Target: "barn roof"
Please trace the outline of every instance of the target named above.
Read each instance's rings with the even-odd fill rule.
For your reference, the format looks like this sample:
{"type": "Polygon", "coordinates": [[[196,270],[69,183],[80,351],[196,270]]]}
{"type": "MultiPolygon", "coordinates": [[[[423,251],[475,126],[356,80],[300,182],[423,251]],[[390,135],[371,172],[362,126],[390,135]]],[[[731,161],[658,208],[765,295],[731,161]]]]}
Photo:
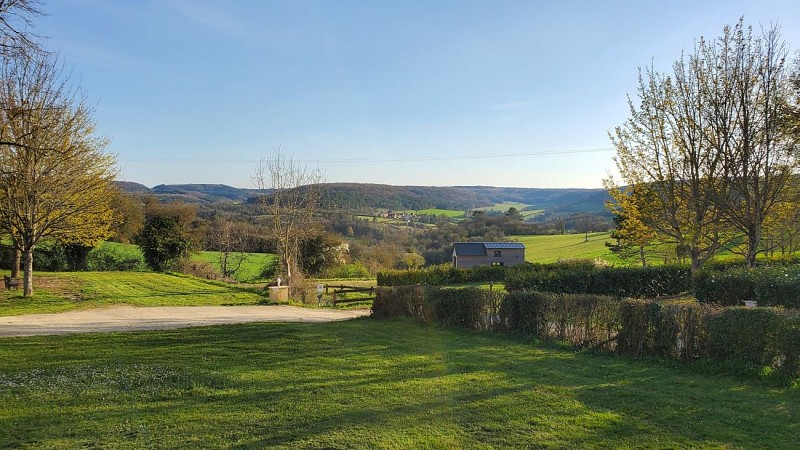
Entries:
{"type": "Polygon", "coordinates": [[[482,244],[484,244],[486,249],[525,249],[524,244],[516,242],[486,242],[482,244]]]}
{"type": "Polygon", "coordinates": [[[463,243],[454,243],[454,249],[456,256],[486,256],[486,249],[484,243],[476,242],[465,242],[463,243]]]}
{"type": "Polygon", "coordinates": [[[459,242],[454,244],[454,249],[456,256],[487,256],[487,250],[508,249],[525,249],[525,244],[513,242],[459,242]]]}

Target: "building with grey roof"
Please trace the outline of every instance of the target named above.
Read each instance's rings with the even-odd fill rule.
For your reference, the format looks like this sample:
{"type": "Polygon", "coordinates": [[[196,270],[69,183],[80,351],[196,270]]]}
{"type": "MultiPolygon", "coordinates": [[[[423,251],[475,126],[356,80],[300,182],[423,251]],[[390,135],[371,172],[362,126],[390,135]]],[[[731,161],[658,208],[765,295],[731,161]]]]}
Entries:
{"type": "Polygon", "coordinates": [[[515,242],[456,242],[453,247],[452,262],[454,267],[459,268],[465,268],[483,265],[500,266],[511,266],[525,262],[525,248],[524,244],[515,242]]]}

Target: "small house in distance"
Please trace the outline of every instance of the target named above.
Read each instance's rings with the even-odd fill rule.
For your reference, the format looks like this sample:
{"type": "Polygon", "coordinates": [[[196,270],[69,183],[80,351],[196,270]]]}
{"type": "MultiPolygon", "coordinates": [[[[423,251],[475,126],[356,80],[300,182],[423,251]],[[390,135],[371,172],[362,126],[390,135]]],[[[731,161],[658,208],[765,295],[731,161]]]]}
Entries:
{"type": "Polygon", "coordinates": [[[500,266],[511,266],[523,263],[525,260],[525,247],[523,243],[509,242],[458,242],[454,244],[452,259],[453,266],[457,268],[466,268],[483,265],[500,266]]]}

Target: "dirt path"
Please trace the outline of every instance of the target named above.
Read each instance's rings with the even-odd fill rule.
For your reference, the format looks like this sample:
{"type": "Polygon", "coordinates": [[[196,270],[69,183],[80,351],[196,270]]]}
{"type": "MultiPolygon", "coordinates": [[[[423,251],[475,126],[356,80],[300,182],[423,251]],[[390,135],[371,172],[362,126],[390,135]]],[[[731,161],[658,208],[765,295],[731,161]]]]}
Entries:
{"type": "Polygon", "coordinates": [[[325,322],[349,319],[369,315],[369,310],[346,310],[310,309],[287,306],[207,306],[185,307],[136,307],[122,306],[113,308],[76,311],[53,314],[37,314],[0,317],[0,337],[71,334],[76,333],[170,329],[197,326],[257,322],[325,322]]]}

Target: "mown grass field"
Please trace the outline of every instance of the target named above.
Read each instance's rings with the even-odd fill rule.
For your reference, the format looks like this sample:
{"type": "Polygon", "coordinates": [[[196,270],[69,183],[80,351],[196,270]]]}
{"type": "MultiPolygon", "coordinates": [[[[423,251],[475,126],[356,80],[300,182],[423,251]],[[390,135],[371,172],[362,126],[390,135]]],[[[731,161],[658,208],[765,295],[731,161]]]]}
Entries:
{"type": "Polygon", "coordinates": [[[266,299],[254,291],[236,286],[213,282],[186,276],[144,272],[72,272],[56,273],[34,272],[34,297],[24,298],[21,291],[0,291],[0,316],[39,313],[53,313],[79,309],[106,307],[116,305],[149,306],[185,306],[255,304],[266,299]]]}
{"type": "Polygon", "coordinates": [[[430,209],[418,210],[413,212],[418,215],[427,215],[444,216],[450,219],[465,219],[465,212],[463,211],[441,209],[431,208],[430,209]]]}
{"type": "Polygon", "coordinates": [[[257,324],[198,328],[167,331],[0,339],[0,448],[267,448],[752,448],[795,449],[800,438],[800,390],[779,389],[748,380],[717,376],[693,370],[615,357],[539,347],[507,337],[432,328],[405,321],[360,320],[324,324],[257,324]]]}
{"type": "Polygon", "coordinates": [[[610,233],[589,233],[587,242],[584,234],[516,236],[515,239],[526,245],[525,256],[526,262],[547,263],[554,262],[560,259],[588,259],[601,258],[616,265],[624,265],[623,261],[621,260],[605,246],[605,242],[611,241],[610,233]]]}
{"type": "MultiPolygon", "coordinates": [[[[235,273],[233,278],[237,281],[250,283],[262,281],[268,281],[263,275],[265,268],[274,265],[277,260],[277,256],[273,254],[257,253],[244,253],[245,258],[239,270],[235,273]]],[[[208,263],[219,272],[219,263],[221,256],[221,252],[211,251],[202,251],[191,255],[191,259],[208,263]]],[[[238,258],[238,255],[232,255],[231,258],[238,258]]]]}
{"type": "Polygon", "coordinates": [[[516,208],[524,219],[542,214],[544,211],[543,209],[531,210],[522,211],[526,208],[530,206],[522,203],[516,202],[504,202],[506,203],[501,203],[488,207],[474,208],[477,210],[489,211],[493,211],[505,213],[512,207],[516,208]]]}

